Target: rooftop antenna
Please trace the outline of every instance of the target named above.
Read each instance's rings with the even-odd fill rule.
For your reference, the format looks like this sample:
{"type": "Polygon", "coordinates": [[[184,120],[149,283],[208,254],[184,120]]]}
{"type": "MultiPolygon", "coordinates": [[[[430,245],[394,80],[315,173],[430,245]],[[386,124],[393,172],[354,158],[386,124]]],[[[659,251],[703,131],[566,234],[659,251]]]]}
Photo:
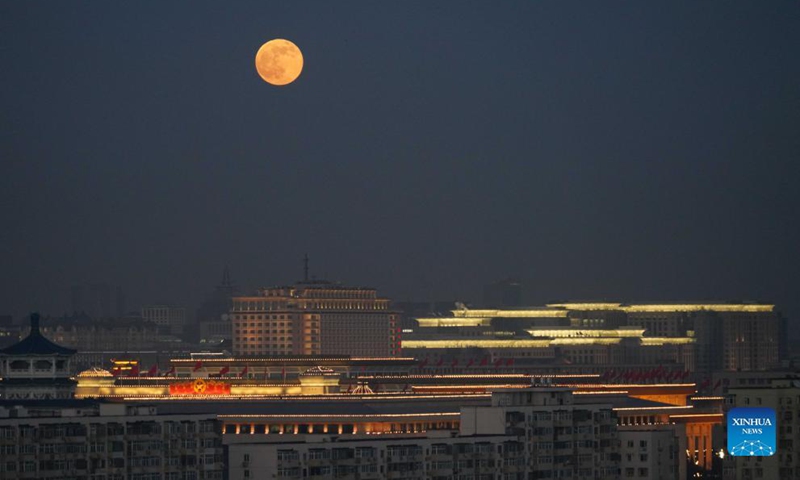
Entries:
{"type": "Polygon", "coordinates": [[[304,257],[304,282],[308,282],[309,280],[309,258],[307,252],[304,257]]]}

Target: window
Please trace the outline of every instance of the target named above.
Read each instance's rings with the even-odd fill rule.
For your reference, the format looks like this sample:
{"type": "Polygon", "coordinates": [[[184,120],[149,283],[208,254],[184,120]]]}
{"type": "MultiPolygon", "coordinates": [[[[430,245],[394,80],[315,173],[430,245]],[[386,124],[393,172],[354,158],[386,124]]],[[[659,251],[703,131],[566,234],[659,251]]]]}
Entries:
{"type": "Polygon", "coordinates": [[[627,468],[626,467],[625,476],[628,477],[634,477],[635,469],[631,467],[627,468]]]}

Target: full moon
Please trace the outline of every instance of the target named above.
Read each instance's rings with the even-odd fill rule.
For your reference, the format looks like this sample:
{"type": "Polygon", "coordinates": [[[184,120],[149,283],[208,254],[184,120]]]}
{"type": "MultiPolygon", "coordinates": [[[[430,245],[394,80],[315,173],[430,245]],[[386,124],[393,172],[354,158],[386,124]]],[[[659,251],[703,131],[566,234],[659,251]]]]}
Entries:
{"type": "Polygon", "coordinates": [[[255,63],[256,69],[261,78],[268,83],[278,86],[282,86],[291,83],[297,79],[301,72],[303,67],[303,56],[299,48],[293,42],[283,39],[275,39],[269,41],[260,47],[255,58],[255,63]]]}

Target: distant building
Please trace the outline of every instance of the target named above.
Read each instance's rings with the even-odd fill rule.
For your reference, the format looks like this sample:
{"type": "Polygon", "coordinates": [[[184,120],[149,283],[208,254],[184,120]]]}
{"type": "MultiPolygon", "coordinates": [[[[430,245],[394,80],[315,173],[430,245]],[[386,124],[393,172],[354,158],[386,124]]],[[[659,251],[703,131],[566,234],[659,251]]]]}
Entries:
{"type": "Polygon", "coordinates": [[[117,286],[105,283],[93,283],[84,285],[76,285],[71,288],[72,311],[75,313],[84,313],[95,319],[108,318],[117,318],[122,317],[125,313],[125,296],[121,288],[117,286]]]}
{"type": "Polygon", "coordinates": [[[523,298],[522,285],[520,281],[515,279],[504,279],[484,286],[482,308],[507,308],[520,307],[524,305],[523,298]]]}
{"type": "Polygon", "coordinates": [[[784,330],[785,320],[773,305],[741,303],[689,304],[652,304],[630,305],[623,308],[628,316],[628,324],[641,326],[657,335],[670,336],[690,335],[696,339],[696,369],[700,372],[707,373],[719,370],[738,371],[762,371],[779,366],[786,339],[780,334],[784,330]]]}
{"type": "Polygon", "coordinates": [[[403,336],[402,345],[404,354],[430,360],[425,365],[450,365],[469,371],[489,369],[493,371],[512,369],[519,372],[556,372],[608,373],[614,371],[631,370],[628,375],[654,375],[657,368],[665,375],[693,369],[694,339],[687,336],[667,338],[646,336],[645,330],[639,327],[625,325],[614,315],[605,312],[601,315],[587,315],[581,309],[575,312],[560,306],[548,306],[519,309],[468,309],[464,307],[452,311],[449,317],[418,318],[419,328],[403,336]]]}
{"type": "Polygon", "coordinates": [[[207,296],[196,312],[196,319],[197,328],[193,340],[197,340],[203,343],[217,343],[225,340],[232,341],[232,326],[230,315],[232,304],[232,299],[237,293],[237,289],[231,278],[227,265],[223,271],[221,282],[215,288],[214,292],[207,296]]]}
{"type": "Polygon", "coordinates": [[[217,345],[223,344],[223,342],[231,343],[233,338],[232,331],[233,333],[232,323],[230,319],[228,319],[226,314],[225,319],[213,321],[215,320],[207,320],[199,322],[199,343],[202,345],[206,345],[210,344],[217,345]]]}
{"type": "Polygon", "coordinates": [[[393,308],[400,313],[400,326],[402,330],[412,330],[416,329],[418,325],[416,319],[422,317],[430,317],[442,313],[446,313],[453,309],[456,303],[453,299],[449,301],[413,301],[393,302],[393,308]]]}
{"type": "Polygon", "coordinates": [[[375,288],[346,286],[324,281],[303,281],[290,286],[277,287],[260,290],[256,296],[234,297],[230,315],[233,325],[233,349],[235,355],[343,355],[387,357],[399,355],[399,339],[397,330],[398,312],[390,310],[390,299],[378,297],[375,288]]]}
{"type": "Polygon", "coordinates": [[[20,326],[14,324],[12,315],[2,315],[0,318],[0,348],[3,348],[17,342],[20,338],[20,326]]]}
{"type": "Polygon", "coordinates": [[[187,310],[185,306],[169,305],[146,305],[141,308],[141,316],[144,321],[157,325],[164,334],[180,336],[184,334],[184,329],[187,323],[187,310]]]}
{"type": "Polygon", "coordinates": [[[91,351],[107,351],[111,350],[126,351],[151,350],[157,348],[159,336],[158,326],[151,322],[145,322],[137,318],[126,318],[94,319],[80,314],[78,315],[42,319],[40,327],[42,334],[54,342],[82,352],[91,351]]]}
{"type": "Polygon", "coordinates": [[[785,329],[785,319],[769,304],[702,303],[662,304],[580,303],[549,303],[546,307],[491,309],[469,309],[463,306],[452,311],[449,316],[417,318],[419,327],[403,336],[402,345],[404,353],[420,357],[434,356],[461,365],[488,355],[492,360],[513,358],[515,367],[582,368],[597,372],[607,370],[653,368],[661,365],[663,369],[695,372],[706,377],[716,371],[762,371],[780,366],[785,337],[779,333],[785,329]]]}

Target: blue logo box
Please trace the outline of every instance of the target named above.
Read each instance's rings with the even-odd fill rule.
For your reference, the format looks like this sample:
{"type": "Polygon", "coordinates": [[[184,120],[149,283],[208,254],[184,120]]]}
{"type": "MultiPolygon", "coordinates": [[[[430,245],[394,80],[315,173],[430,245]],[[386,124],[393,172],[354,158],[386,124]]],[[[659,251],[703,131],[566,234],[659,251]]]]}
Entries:
{"type": "Polygon", "coordinates": [[[727,448],[730,455],[735,456],[773,456],[776,451],[776,415],[774,410],[770,408],[754,407],[739,407],[729,411],[727,417],[727,448]]]}

